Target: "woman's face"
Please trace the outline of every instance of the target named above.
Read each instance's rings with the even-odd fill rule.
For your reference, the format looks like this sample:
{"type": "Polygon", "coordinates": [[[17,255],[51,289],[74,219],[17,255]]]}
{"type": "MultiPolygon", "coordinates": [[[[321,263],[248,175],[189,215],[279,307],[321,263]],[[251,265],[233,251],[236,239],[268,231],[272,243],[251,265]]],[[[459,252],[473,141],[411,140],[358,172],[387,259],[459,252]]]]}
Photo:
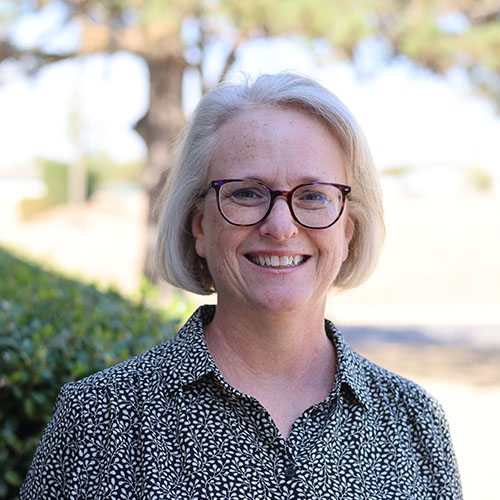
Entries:
{"type": "MultiPolygon", "coordinates": [[[[217,208],[215,190],[211,188],[193,219],[192,228],[198,255],[205,258],[218,295],[218,303],[231,304],[232,308],[242,307],[252,311],[263,310],[281,313],[304,308],[324,308],[327,292],[348,254],[348,247],[354,226],[346,210],[338,222],[328,229],[305,229],[293,219],[285,199],[277,198],[269,216],[259,224],[248,227],[233,226],[223,219],[217,208]],[[261,265],[259,257],[268,258],[276,264],[276,258],[300,256],[299,264],[285,267],[261,265]]],[[[248,178],[262,181],[274,190],[289,190],[304,182],[317,181],[346,183],[343,153],[338,142],[321,121],[306,112],[292,108],[278,108],[263,106],[242,112],[226,123],[220,131],[217,148],[208,172],[208,181],[235,178],[248,178]]]]}

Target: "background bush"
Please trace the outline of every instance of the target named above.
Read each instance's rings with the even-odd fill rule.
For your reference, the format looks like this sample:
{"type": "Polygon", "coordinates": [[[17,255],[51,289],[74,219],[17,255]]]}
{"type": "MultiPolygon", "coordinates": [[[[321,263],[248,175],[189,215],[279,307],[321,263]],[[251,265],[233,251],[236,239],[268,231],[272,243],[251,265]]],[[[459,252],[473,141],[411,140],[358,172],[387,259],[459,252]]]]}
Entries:
{"type": "MultiPolygon", "coordinates": [[[[69,179],[71,164],[49,159],[39,160],[39,164],[41,169],[42,179],[45,183],[47,187],[47,194],[46,196],[49,206],[53,206],[69,202],[69,179]]],[[[86,190],[85,197],[88,201],[97,189],[99,182],[99,175],[98,170],[94,165],[90,166],[85,161],[86,181],[86,190]]]]}
{"type": "Polygon", "coordinates": [[[72,280],[20,258],[0,247],[0,498],[9,499],[17,498],[19,487],[26,473],[44,428],[52,414],[54,402],[62,385],[108,367],[171,338],[175,333],[186,312],[179,299],[174,299],[167,310],[157,311],[146,305],[147,292],[143,302],[134,303],[113,291],[101,292],[96,287],[72,280]]]}
{"type": "MultiPolygon", "coordinates": [[[[25,198],[19,202],[19,209],[22,218],[26,220],[54,206],[69,203],[69,178],[71,165],[63,162],[47,159],[43,159],[38,161],[42,180],[46,187],[46,194],[39,198],[25,198]]],[[[86,179],[86,188],[85,199],[89,200],[99,187],[101,177],[98,164],[85,161],[86,179]]]]}

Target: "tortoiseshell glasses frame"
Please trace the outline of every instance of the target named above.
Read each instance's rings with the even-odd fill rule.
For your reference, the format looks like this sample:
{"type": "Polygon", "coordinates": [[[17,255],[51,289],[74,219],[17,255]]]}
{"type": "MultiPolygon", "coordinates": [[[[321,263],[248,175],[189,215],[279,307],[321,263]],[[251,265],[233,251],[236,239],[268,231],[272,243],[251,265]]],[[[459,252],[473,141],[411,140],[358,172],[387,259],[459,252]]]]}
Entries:
{"type": "Polygon", "coordinates": [[[282,190],[274,190],[261,181],[250,179],[221,179],[211,181],[200,197],[205,197],[211,188],[215,189],[218,210],[224,219],[229,223],[236,226],[252,226],[260,223],[268,217],[277,198],[282,197],[286,199],[291,214],[294,220],[303,227],[310,229],[326,229],[336,223],[340,218],[344,210],[347,196],[351,191],[351,187],[343,184],[324,182],[309,182],[301,184],[288,191],[282,190]],[[230,206],[239,208],[229,213],[227,200],[233,200],[230,206]],[[235,187],[234,193],[227,190],[232,183],[235,187]],[[303,200],[297,200],[297,195],[304,194],[303,200]],[[221,193],[226,194],[227,198],[221,199],[221,193]],[[235,203],[235,193],[239,197],[235,203]],[[317,219],[317,223],[311,223],[313,219],[317,219]]]}

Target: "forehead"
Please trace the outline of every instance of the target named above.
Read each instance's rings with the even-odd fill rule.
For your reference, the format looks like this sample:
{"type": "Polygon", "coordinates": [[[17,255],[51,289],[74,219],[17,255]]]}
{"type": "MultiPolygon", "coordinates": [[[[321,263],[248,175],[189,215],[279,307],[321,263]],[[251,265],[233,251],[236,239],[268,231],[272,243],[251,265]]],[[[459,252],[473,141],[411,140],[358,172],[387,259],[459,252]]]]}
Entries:
{"type": "Polygon", "coordinates": [[[334,136],[320,119],[308,111],[299,108],[263,105],[240,111],[222,126],[219,133],[221,139],[236,142],[247,141],[247,145],[251,145],[260,140],[266,142],[274,142],[280,144],[286,144],[292,142],[296,144],[307,141],[307,132],[318,134],[319,130],[321,136],[336,140],[334,136]]]}
{"type": "Polygon", "coordinates": [[[339,175],[343,174],[343,152],[337,139],[320,119],[308,112],[297,108],[261,106],[242,111],[225,123],[219,132],[214,156],[210,168],[211,177],[218,176],[232,177],[241,176],[261,178],[279,177],[291,172],[296,175],[300,172],[322,180],[340,180],[339,175]]]}

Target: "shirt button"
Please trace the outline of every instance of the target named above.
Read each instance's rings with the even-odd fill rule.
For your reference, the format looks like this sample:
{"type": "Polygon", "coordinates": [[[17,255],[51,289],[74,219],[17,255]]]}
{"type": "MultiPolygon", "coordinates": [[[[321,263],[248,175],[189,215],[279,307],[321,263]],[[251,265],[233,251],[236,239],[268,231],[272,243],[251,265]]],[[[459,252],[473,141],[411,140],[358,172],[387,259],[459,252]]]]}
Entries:
{"type": "Polygon", "coordinates": [[[295,477],[296,472],[294,467],[293,466],[289,466],[284,469],[284,474],[287,479],[291,479],[291,478],[295,477]]]}

